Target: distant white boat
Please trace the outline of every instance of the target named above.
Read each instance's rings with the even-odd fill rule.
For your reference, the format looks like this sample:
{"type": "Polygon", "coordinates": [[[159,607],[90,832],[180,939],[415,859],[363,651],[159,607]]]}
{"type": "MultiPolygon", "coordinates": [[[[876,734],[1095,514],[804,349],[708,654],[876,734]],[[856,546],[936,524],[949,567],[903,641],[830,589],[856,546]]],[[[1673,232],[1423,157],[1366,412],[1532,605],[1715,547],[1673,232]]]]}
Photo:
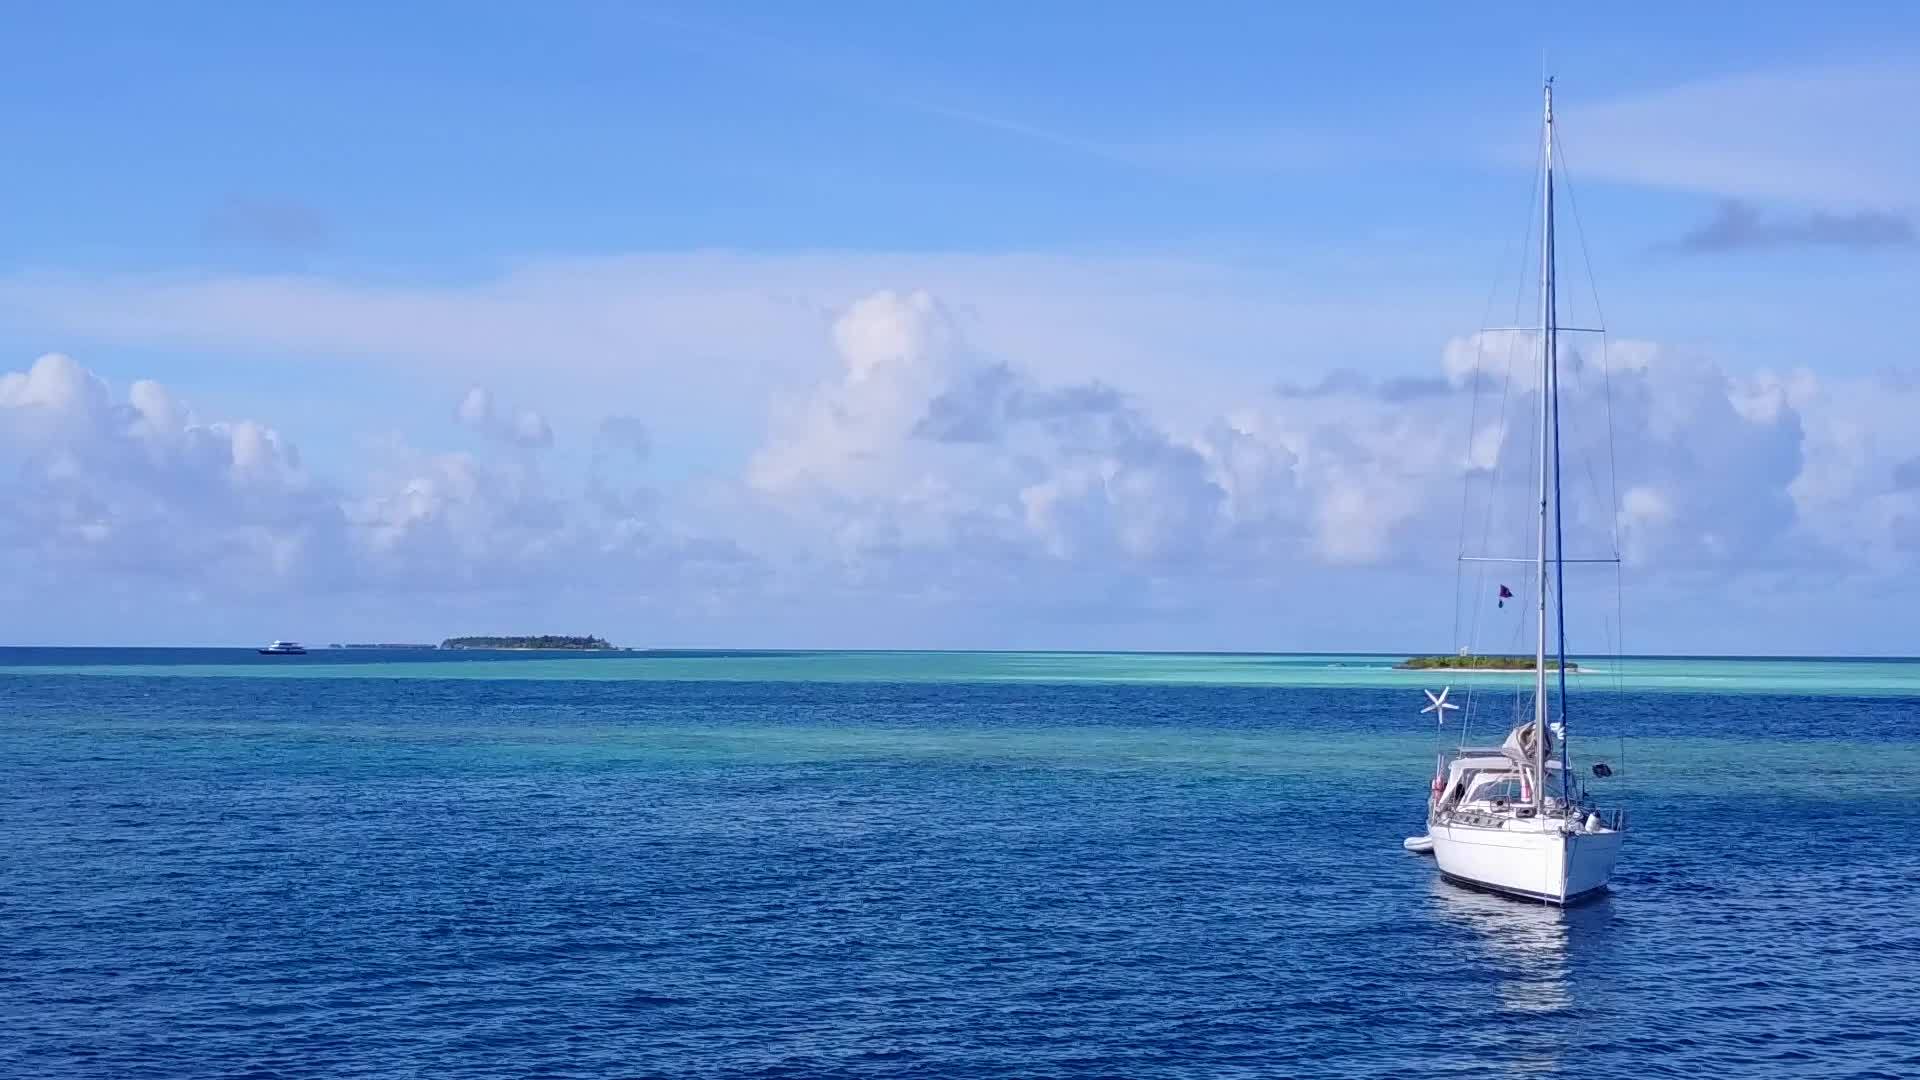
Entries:
{"type": "Polygon", "coordinates": [[[258,649],[257,652],[262,655],[305,655],[307,651],[303,646],[296,642],[283,640],[274,640],[268,646],[258,649]]]}
{"type": "MultiPolygon", "coordinates": [[[[1532,717],[1513,727],[1500,746],[1463,747],[1440,755],[1430,790],[1427,837],[1407,840],[1410,851],[1429,843],[1441,874],[1450,880],[1514,896],[1563,906],[1605,890],[1624,837],[1624,813],[1604,814],[1590,805],[1567,760],[1564,583],[1561,531],[1557,335],[1555,286],[1552,81],[1544,87],[1543,186],[1540,315],[1541,414],[1538,442],[1538,546],[1533,558],[1537,615],[1532,717]],[[1553,654],[1561,661],[1557,671],[1559,720],[1549,723],[1549,596],[1553,597],[1555,624],[1553,654]]],[[[1426,707],[1442,721],[1451,706],[1444,688],[1426,707]]]]}

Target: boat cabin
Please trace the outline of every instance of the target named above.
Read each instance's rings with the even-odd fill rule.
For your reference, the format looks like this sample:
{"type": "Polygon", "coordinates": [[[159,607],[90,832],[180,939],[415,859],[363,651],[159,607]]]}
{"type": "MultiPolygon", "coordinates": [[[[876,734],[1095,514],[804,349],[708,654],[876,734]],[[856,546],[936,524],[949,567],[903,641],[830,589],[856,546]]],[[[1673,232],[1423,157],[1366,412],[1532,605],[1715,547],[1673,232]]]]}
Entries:
{"type": "MultiPolygon", "coordinates": [[[[1447,762],[1443,783],[1435,793],[1434,813],[1457,810],[1525,815],[1532,813],[1532,794],[1531,765],[1522,754],[1507,747],[1465,748],[1447,762]]],[[[1549,760],[1546,764],[1545,805],[1550,809],[1579,802],[1582,795],[1577,782],[1568,777],[1558,762],[1549,760]]]]}

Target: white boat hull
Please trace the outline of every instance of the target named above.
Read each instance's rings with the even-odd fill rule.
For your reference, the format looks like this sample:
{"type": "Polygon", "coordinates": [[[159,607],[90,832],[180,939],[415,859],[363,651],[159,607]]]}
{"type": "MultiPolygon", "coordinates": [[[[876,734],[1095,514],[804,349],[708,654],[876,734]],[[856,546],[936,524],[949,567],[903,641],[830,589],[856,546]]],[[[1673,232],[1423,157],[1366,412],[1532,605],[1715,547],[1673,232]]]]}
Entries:
{"type": "Polygon", "coordinates": [[[1552,827],[1546,830],[1477,827],[1450,823],[1429,826],[1434,856],[1441,874],[1456,882],[1542,902],[1565,905],[1604,891],[1625,833],[1610,830],[1563,833],[1552,827]]]}

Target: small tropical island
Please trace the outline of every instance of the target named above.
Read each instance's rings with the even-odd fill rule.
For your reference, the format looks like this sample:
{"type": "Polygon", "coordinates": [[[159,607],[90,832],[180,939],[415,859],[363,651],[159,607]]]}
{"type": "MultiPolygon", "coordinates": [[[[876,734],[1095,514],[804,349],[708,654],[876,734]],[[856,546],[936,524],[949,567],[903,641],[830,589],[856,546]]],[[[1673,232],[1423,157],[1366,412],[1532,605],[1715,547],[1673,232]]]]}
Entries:
{"type": "MultiPolygon", "coordinates": [[[[1532,672],[1535,668],[1535,659],[1530,656],[1472,655],[1434,655],[1412,657],[1394,666],[1399,670],[1525,671],[1532,672]]],[[[1559,670],[1559,660],[1550,657],[1546,661],[1546,671],[1559,670]]],[[[1579,672],[1578,663],[1568,661],[1565,666],[1568,673],[1579,672]]]]}
{"type": "Polygon", "coordinates": [[[617,649],[608,640],[593,636],[537,635],[533,636],[472,636],[447,638],[439,646],[443,649],[609,651],[617,649]]]}

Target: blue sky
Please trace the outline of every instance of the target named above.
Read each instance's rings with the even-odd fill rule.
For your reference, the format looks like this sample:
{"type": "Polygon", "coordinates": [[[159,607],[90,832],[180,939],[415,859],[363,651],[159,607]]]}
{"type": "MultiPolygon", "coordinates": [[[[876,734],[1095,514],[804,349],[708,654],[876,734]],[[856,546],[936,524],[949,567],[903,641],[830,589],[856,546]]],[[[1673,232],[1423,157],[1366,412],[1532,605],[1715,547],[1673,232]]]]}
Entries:
{"type": "Polygon", "coordinates": [[[1451,632],[1451,535],[1467,473],[1473,330],[1519,295],[1542,52],[1555,73],[1579,227],[1567,237],[1568,318],[1587,321],[1590,257],[1640,441],[1616,478],[1634,576],[1627,645],[1671,651],[1897,652],[1920,538],[1911,293],[1920,137],[1904,110],[1920,83],[1917,19],[1899,4],[1749,7],[1738,17],[1652,5],[1284,10],[1272,5],[675,6],[466,4],[236,10],[227,5],[40,7],[12,20],[0,123],[14,166],[0,174],[0,371],[1,484],[10,486],[0,640],[200,642],[588,628],[640,644],[1211,648],[1440,647],[1451,632]],[[966,439],[927,435],[947,415],[965,416],[966,439]]]}

